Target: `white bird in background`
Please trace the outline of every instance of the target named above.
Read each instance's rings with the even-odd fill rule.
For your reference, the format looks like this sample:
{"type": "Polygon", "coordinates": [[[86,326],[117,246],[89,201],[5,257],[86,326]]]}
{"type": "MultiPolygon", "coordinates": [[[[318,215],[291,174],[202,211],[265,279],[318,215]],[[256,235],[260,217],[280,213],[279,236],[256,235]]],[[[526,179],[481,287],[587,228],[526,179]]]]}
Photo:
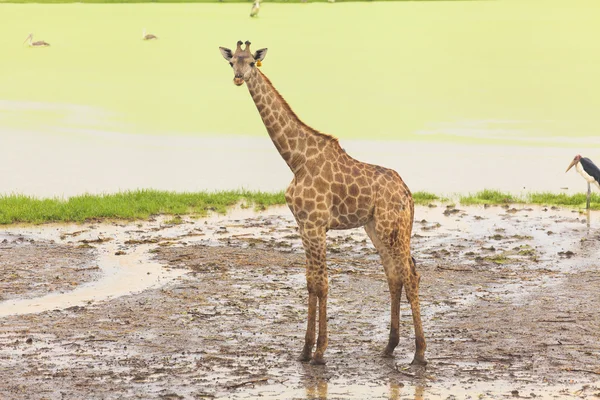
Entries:
{"type": "Polygon", "coordinates": [[[143,40],[151,40],[158,39],[158,37],[153,34],[146,34],[146,30],[144,27],[142,37],[143,40]]]}
{"type": "Polygon", "coordinates": [[[30,33],[23,43],[24,45],[27,41],[30,48],[31,47],[46,47],[50,46],[50,44],[42,40],[34,42],[33,41],[33,35],[34,34],[30,33]]]}
{"type": "Polygon", "coordinates": [[[252,7],[250,14],[251,17],[256,17],[258,14],[260,7],[260,0],[255,0],[252,7]]]}

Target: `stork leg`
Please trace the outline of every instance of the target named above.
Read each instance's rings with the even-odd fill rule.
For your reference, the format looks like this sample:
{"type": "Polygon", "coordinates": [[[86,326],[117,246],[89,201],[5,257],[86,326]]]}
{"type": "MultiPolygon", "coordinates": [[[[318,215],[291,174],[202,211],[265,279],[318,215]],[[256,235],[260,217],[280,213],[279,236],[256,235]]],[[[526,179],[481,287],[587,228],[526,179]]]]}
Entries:
{"type": "Polygon", "coordinates": [[[591,192],[591,185],[588,181],[587,199],[586,204],[586,210],[588,210],[588,212],[590,208],[591,192]]]}
{"type": "MultiPolygon", "coordinates": [[[[590,210],[587,210],[586,214],[587,226],[588,230],[590,227],[591,219],[590,210]]],[[[589,229],[588,232],[589,234],[589,229]]]]}

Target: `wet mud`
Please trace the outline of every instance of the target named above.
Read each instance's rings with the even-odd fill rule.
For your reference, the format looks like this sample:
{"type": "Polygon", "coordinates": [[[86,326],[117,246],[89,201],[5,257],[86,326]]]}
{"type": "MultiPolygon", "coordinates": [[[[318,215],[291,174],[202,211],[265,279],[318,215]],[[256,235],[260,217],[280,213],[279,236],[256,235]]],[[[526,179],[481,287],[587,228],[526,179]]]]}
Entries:
{"type": "Polygon", "coordinates": [[[545,208],[484,208],[433,206],[416,208],[412,249],[421,275],[421,303],[429,364],[424,367],[409,366],[414,350],[411,311],[405,299],[401,304],[401,338],[392,360],[380,356],[387,342],[389,319],[389,294],[378,256],[362,229],[328,233],[329,299],[329,344],[325,366],[314,366],[296,361],[303,344],[307,298],[304,277],[304,256],[294,222],[285,207],[260,213],[244,210],[205,219],[175,221],[164,218],[142,223],[30,228],[13,227],[4,231],[0,257],[2,265],[28,265],[40,255],[22,250],[25,240],[66,255],[45,259],[61,273],[65,264],[74,269],[98,263],[99,271],[83,286],[103,292],[109,289],[99,284],[119,257],[138,257],[139,276],[159,273],[145,269],[147,263],[161,265],[163,278],[139,285],[134,273],[119,279],[136,290],[68,303],[37,312],[11,302],[14,298],[44,295],[44,289],[34,292],[26,288],[44,284],[54,275],[23,275],[19,281],[20,290],[11,292],[0,305],[0,398],[7,399],[353,399],[600,398],[600,215],[545,208]],[[71,235],[83,229],[88,238],[110,237],[114,240],[82,244],[71,235]]]}
{"type": "Polygon", "coordinates": [[[53,292],[67,292],[80,285],[98,278],[99,274],[99,267],[94,264],[94,255],[92,249],[61,245],[52,242],[40,241],[16,235],[4,235],[0,233],[0,301],[18,298],[30,298],[53,292]]]}

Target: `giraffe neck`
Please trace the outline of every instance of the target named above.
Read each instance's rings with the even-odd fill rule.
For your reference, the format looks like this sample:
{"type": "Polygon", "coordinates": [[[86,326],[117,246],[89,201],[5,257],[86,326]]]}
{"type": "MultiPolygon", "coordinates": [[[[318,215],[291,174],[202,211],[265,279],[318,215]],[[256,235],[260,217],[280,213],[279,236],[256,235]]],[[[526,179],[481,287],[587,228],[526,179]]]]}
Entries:
{"type": "Polygon", "coordinates": [[[248,88],[270,137],[279,152],[294,174],[298,173],[306,163],[309,149],[312,145],[324,140],[336,140],[332,137],[318,132],[304,124],[295,114],[283,98],[264,74],[256,68],[254,73],[246,82],[248,88]]]}

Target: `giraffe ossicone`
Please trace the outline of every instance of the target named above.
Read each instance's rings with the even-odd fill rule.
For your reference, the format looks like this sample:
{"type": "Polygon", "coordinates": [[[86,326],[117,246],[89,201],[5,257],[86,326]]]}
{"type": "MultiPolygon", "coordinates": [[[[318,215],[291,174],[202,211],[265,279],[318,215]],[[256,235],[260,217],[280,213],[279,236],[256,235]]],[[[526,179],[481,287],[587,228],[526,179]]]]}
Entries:
{"type": "Polygon", "coordinates": [[[389,340],[383,354],[390,357],[399,342],[400,297],[404,286],[412,312],[416,346],[413,364],[426,364],[424,353],[426,348],[422,326],[418,291],[420,278],[410,251],[410,243],[414,214],[414,202],[410,191],[398,173],[393,170],[353,159],[340,146],[337,139],[314,129],[302,122],[264,74],[256,66],[263,60],[267,52],[266,48],[250,53],[250,41],[243,50],[239,40],[235,52],[220,46],[221,54],[233,68],[235,85],[246,84],[271,139],[294,176],[286,191],[286,201],[297,222],[306,255],[306,274],[308,294],[308,319],[304,346],[299,360],[320,364],[325,364],[324,355],[328,343],[327,322],[328,275],[326,265],[326,232],[331,229],[349,229],[363,226],[380,255],[388,283],[391,300],[391,323],[389,340]],[[318,318],[318,338],[316,332],[318,318]]]}

